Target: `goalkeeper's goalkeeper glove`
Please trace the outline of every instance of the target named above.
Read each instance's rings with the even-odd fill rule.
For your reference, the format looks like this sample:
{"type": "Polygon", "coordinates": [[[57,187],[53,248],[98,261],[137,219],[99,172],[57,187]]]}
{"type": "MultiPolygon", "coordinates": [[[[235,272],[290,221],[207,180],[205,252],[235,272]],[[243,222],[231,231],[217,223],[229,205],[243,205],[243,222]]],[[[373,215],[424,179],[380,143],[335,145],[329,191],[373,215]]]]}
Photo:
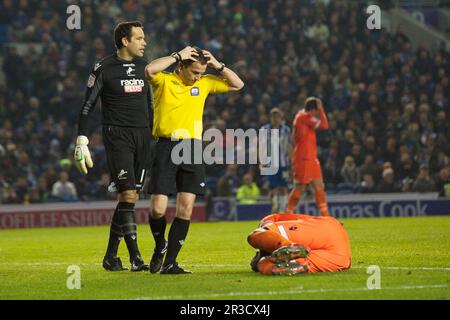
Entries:
{"type": "Polygon", "coordinates": [[[82,135],[81,135],[77,137],[74,155],[75,162],[77,167],[83,174],[87,174],[88,172],[87,167],[92,168],[93,166],[93,162],[87,145],[88,145],[89,141],[87,137],[82,135]]]}

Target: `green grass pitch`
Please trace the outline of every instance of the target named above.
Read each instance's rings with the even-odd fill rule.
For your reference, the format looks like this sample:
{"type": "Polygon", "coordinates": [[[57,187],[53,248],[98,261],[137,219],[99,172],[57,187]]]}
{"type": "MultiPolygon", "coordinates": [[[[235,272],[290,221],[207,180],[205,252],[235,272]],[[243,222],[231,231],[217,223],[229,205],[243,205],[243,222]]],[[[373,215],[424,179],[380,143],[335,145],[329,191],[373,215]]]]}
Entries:
{"type": "MultiPolygon", "coordinates": [[[[179,257],[179,264],[195,273],[188,275],[169,275],[123,272],[107,272],[102,269],[101,262],[106,246],[109,232],[107,226],[45,229],[11,230],[0,230],[0,299],[196,299],[200,300],[217,299],[285,299],[450,299],[450,217],[421,217],[417,218],[372,218],[342,219],[351,239],[353,269],[339,273],[327,273],[291,276],[265,276],[250,271],[249,262],[255,251],[246,243],[246,237],[256,226],[258,222],[224,222],[191,224],[189,234],[179,257]],[[81,289],[68,290],[66,282],[69,276],[66,269],[71,265],[79,265],[81,272],[81,289]],[[366,268],[370,265],[378,265],[380,269],[381,290],[370,290],[366,287],[369,275],[366,268]]],[[[148,225],[138,225],[138,239],[141,252],[147,262],[154,248],[148,225]]],[[[122,242],[119,253],[125,265],[129,267],[127,249],[122,242]]]]}

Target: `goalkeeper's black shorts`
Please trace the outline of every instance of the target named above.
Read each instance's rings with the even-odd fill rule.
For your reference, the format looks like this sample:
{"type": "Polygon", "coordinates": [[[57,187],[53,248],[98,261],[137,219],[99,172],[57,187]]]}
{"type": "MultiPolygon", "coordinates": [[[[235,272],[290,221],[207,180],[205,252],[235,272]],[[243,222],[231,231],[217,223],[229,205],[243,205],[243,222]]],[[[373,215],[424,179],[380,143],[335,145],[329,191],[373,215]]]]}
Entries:
{"type": "Polygon", "coordinates": [[[148,192],[150,194],[161,194],[170,196],[180,192],[192,193],[198,195],[205,195],[205,166],[203,162],[201,140],[188,139],[179,141],[172,141],[167,138],[159,138],[155,147],[155,157],[151,172],[151,177],[148,192]],[[173,156],[172,152],[176,145],[180,148],[180,144],[190,145],[190,154],[184,159],[189,159],[187,162],[178,163],[173,157],[182,154],[175,149],[173,156]],[[194,156],[195,152],[194,143],[199,143],[200,150],[196,150],[198,156],[194,156]]]}
{"type": "Polygon", "coordinates": [[[108,166],[112,181],[119,193],[128,190],[135,190],[139,192],[143,187],[146,173],[151,166],[151,161],[152,147],[154,141],[151,137],[151,132],[150,128],[123,127],[108,125],[103,125],[103,138],[108,166]]]}

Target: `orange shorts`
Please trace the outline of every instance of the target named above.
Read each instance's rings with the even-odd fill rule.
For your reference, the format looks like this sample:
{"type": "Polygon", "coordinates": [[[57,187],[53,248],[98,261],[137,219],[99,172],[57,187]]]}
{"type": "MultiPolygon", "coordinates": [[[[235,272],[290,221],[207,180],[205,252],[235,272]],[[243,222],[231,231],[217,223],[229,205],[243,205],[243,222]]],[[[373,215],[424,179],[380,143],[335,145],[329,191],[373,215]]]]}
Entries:
{"type": "Polygon", "coordinates": [[[323,179],[319,159],[312,160],[302,159],[300,160],[296,160],[292,162],[293,178],[295,182],[302,184],[307,184],[316,179],[323,179]]]}

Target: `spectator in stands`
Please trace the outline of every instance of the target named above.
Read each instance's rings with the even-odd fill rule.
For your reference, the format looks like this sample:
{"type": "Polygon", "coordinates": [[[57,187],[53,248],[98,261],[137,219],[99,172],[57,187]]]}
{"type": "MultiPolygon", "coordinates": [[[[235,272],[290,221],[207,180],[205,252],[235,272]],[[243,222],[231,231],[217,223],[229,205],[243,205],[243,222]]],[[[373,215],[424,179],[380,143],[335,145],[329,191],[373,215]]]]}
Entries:
{"type": "Polygon", "coordinates": [[[93,190],[93,195],[94,199],[99,200],[116,200],[117,196],[117,192],[110,192],[109,193],[108,188],[111,182],[110,177],[108,173],[103,173],[99,181],[95,182],[93,190]]]}
{"type": "Polygon", "coordinates": [[[7,192],[10,187],[9,183],[5,180],[5,177],[3,173],[0,173],[0,203],[5,203],[6,199],[8,195],[7,192]]]}
{"type": "Polygon", "coordinates": [[[352,152],[353,145],[356,143],[354,131],[350,129],[346,129],[344,133],[344,139],[341,143],[340,147],[341,151],[341,155],[344,157],[348,155],[352,152]]]}
{"type": "Polygon", "coordinates": [[[363,149],[364,147],[364,153],[367,155],[372,155],[375,162],[378,158],[378,152],[376,143],[375,138],[374,136],[367,136],[364,140],[364,144],[363,149]]]}
{"type": "MultiPolygon", "coordinates": [[[[75,189],[76,189],[79,200],[83,201],[87,201],[91,200],[92,196],[92,186],[90,182],[88,181],[86,176],[77,174],[74,180],[75,189]]],[[[68,172],[69,176],[69,180],[72,180],[70,179],[70,175],[68,172]]]]}
{"type": "Polygon", "coordinates": [[[439,192],[439,196],[442,197],[450,197],[450,166],[448,166],[441,169],[438,176],[437,175],[436,181],[437,191],[439,192]]]}
{"type": "Polygon", "coordinates": [[[54,165],[53,164],[49,164],[46,169],[41,176],[44,177],[48,186],[53,186],[54,184],[58,179],[58,173],[57,173],[54,165]]]}
{"type": "Polygon", "coordinates": [[[394,169],[392,163],[388,161],[385,161],[382,166],[382,169],[383,171],[388,168],[394,169]]]}
{"type": "Polygon", "coordinates": [[[29,203],[43,203],[44,201],[43,197],[42,199],[41,197],[38,189],[37,188],[33,188],[30,190],[29,199],[29,203]]]}
{"type": "Polygon", "coordinates": [[[406,177],[400,181],[401,191],[404,192],[412,192],[413,185],[414,181],[415,180],[408,177],[406,177]]]}
{"type": "Polygon", "coordinates": [[[350,95],[348,91],[344,86],[343,84],[338,83],[335,85],[335,89],[330,98],[330,103],[329,101],[330,109],[333,110],[344,110],[348,105],[350,101],[350,95]]]}
{"type": "Polygon", "coordinates": [[[339,167],[340,169],[340,162],[338,152],[338,148],[337,144],[333,144],[335,145],[330,145],[330,147],[327,154],[324,158],[324,164],[323,169],[324,181],[330,185],[334,187],[336,185],[341,181],[340,172],[339,167]]]}
{"type": "Polygon", "coordinates": [[[246,173],[243,177],[243,185],[237,190],[237,194],[236,197],[239,203],[242,204],[252,204],[256,203],[257,198],[260,196],[260,190],[258,186],[253,181],[253,175],[249,173],[246,173]]]}
{"type": "Polygon", "coordinates": [[[379,174],[379,170],[378,166],[374,163],[374,156],[371,154],[366,154],[363,165],[359,168],[360,170],[360,175],[363,176],[367,174],[370,175],[375,178],[376,176],[377,178],[379,174]]]}
{"type": "Polygon", "coordinates": [[[378,193],[389,193],[400,192],[400,188],[397,185],[394,179],[394,170],[391,168],[387,168],[383,171],[382,175],[382,179],[379,184],[378,184],[376,189],[378,193]]]}
{"type": "Polygon", "coordinates": [[[16,195],[20,202],[22,204],[29,195],[29,190],[30,186],[28,182],[27,177],[23,175],[20,175],[16,183],[14,185],[14,190],[16,195]]]}
{"type": "Polygon", "coordinates": [[[375,193],[376,191],[376,186],[372,175],[368,174],[364,174],[366,175],[363,175],[363,179],[360,185],[360,192],[363,193],[375,193]]]}
{"type": "Polygon", "coordinates": [[[407,146],[410,151],[411,149],[414,153],[418,153],[420,149],[420,143],[419,126],[416,122],[412,122],[407,125],[407,129],[402,132],[400,143],[401,141],[401,144],[407,146]]]}
{"type": "Polygon", "coordinates": [[[17,204],[22,203],[22,202],[17,195],[13,187],[11,186],[6,186],[3,193],[3,203],[6,204],[17,204]]]}
{"type": "Polygon", "coordinates": [[[46,177],[42,175],[38,178],[37,183],[37,189],[39,193],[39,197],[42,201],[43,203],[47,202],[48,198],[50,194],[50,190],[49,190],[47,181],[46,177]]]}
{"type": "Polygon", "coordinates": [[[402,179],[402,180],[406,178],[413,179],[414,179],[417,171],[416,166],[412,158],[412,156],[408,149],[404,150],[406,151],[401,151],[399,164],[398,164],[397,168],[398,178],[402,179]]]}
{"type": "Polygon", "coordinates": [[[415,192],[419,192],[423,193],[428,192],[435,192],[436,190],[435,184],[433,180],[431,178],[429,174],[428,165],[424,164],[423,163],[420,167],[418,176],[417,177],[413,184],[412,191],[415,192]]]}
{"type": "Polygon", "coordinates": [[[391,137],[387,140],[385,148],[383,152],[383,156],[382,157],[384,161],[387,161],[391,163],[396,163],[398,158],[397,145],[396,139],[393,137],[391,137]]]}
{"type": "Polygon", "coordinates": [[[21,68],[25,65],[23,57],[19,55],[16,47],[12,46],[7,48],[6,56],[4,60],[5,62],[3,65],[3,71],[5,75],[9,88],[13,91],[20,88],[18,87],[23,83],[23,72],[17,72],[20,71],[16,68],[21,68]]]}
{"type": "Polygon", "coordinates": [[[229,164],[227,167],[225,175],[221,177],[218,181],[217,186],[217,196],[224,197],[233,197],[236,195],[239,185],[239,180],[237,174],[237,172],[238,168],[236,164],[229,164]]]}
{"type": "Polygon", "coordinates": [[[32,162],[31,161],[29,156],[26,151],[21,151],[17,153],[17,166],[19,169],[20,174],[22,174],[26,176],[27,181],[31,184],[36,184],[37,175],[38,169],[36,164],[32,162]]]}
{"type": "Polygon", "coordinates": [[[307,33],[306,33],[308,37],[315,41],[319,42],[323,42],[327,40],[330,34],[328,27],[323,22],[323,18],[319,16],[316,20],[315,24],[308,28],[307,33]]]}
{"type": "Polygon", "coordinates": [[[447,167],[450,166],[450,157],[446,156],[444,152],[440,151],[438,152],[437,152],[437,156],[434,156],[436,153],[433,153],[433,155],[430,160],[431,164],[429,170],[435,172],[439,173],[442,169],[447,167]]]}
{"type": "Polygon", "coordinates": [[[354,159],[355,163],[358,167],[358,168],[363,164],[364,158],[362,152],[362,150],[361,145],[360,145],[356,143],[352,145],[351,155],[354,159]]]}
{"type": "Polygon", "coordinates": [[[354,160],[352,156],[346,156],[345,159],[344,164],[341,169],[341,175],[344,183],[346,183],[352,186],[353,187],[357,187],[360,183],[361,181],[360,176],[360,172],[356,165],[354,160]]]}
{"type": "Polygon", "coordinates": [[[75,167],[72,163],[72,160],[68,158],[64,158],[60,160],[59,161],[59,166],[61,171],[64,171],[68,173],[70,181],[71,180],[75,180],[75,178],[79,176],[79,173],[75,167]]]}
{"type": "Polygon", "coordinates": [[[58,181],[53,184],[52,189],[52,196],[59,200],[66,201],[73,201],[78,199],[77,194],[77,192],[75,186],[72,182],[69,181],[69,176],[67,172],[63,171],[60,173],[60,177],[58,181]]]}

